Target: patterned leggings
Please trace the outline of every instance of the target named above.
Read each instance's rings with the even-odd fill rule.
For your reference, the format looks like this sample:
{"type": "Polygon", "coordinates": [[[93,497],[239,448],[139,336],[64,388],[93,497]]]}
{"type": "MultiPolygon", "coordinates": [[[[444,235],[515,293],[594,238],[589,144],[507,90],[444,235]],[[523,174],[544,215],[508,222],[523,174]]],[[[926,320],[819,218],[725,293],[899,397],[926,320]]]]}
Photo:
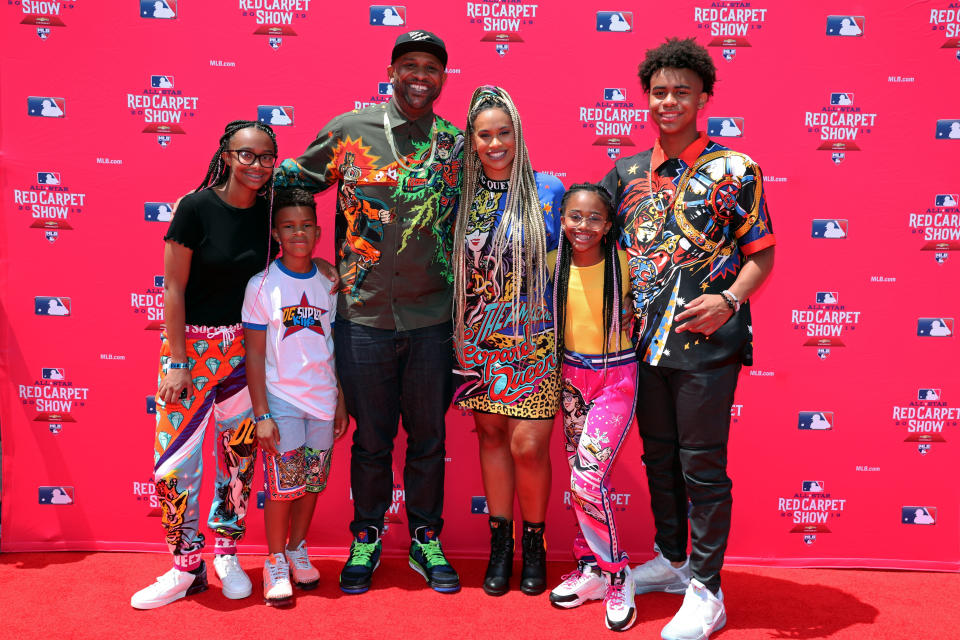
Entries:
{"type": "Polygon", "coordinates": [[[571,489],[579,530],[574,542],[574,554],[579,559],[592,554],[602,570],[613,573],[619,572],[626,566],[628,559],[617,533],[613,509],[608,497],[611,472],[619,451],[633,422],[637,389],[637,361],[633,349],[607,355],[607,370],[603,370],[603,356],[578,354],[570,351],[565,352],[561,373],[562,383],[561,402],[565,450],[571,470],[571,489]]]}
{"type": "MultiPolygon", "coordinates": [[[[162,524],[166,531],[166,541],[174,557],[174,564],[183,571],[198,567],[205,537],[198,531],[199,517],[198,498],[201,486],[203,461],[202,446],[207,424],[212,413],[216,426],[216,489],[207,525],[217,534],[216,549],[217,553],[235,553],[236,540],[243,536],[257,446],[251,405],[246,385],[242,329],[236,325],[232,327],[187,327],[186,344],[194,395],[188,399],[166,404],[158,397],[154,459],[154,477],[161,506],[162,524]]],[[[164,332],[161,350],[159,381],[165,376],[163,365],[170,361],[170,346],[164,332]]]]}

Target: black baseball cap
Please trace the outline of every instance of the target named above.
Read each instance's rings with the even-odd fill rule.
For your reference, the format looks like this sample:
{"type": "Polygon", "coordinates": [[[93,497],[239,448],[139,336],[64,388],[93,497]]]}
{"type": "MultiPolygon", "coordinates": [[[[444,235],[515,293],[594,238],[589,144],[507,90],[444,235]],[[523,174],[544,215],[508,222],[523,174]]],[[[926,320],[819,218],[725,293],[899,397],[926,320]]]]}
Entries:
{"type": "Polygon", "coordinates": [[[402,34],[397,38],[392,52],[391,63],[395,62],[401,55],[414,51],[430,53],[435,56],[440,60],[444,67],[446,67],[448,56],[443,40],[431,32],[423,30],[416,30],[402,34]]]}

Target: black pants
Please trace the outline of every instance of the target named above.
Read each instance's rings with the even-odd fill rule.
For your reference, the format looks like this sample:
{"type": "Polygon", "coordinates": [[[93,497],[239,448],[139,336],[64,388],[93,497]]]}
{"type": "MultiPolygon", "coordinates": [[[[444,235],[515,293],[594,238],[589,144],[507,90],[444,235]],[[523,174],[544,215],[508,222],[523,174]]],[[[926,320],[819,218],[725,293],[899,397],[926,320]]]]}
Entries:
{"type": "Polygon", "coordinates": [[[410,331],[385,330],[360,325],[338,318],[334,334],[337,369],[348,411],[356,420],[351,456],[351,484],[354,506],[354,518],[350,526],[354,534],[371,525],[383,530],[385,514],[392,501],[393,483],[392,454],[400,418],[407,435],[406,457],[403,474],[408,526],[411,536],[419,526],[429,526],[439,534],[442,528],[445,464],[445,415],[452,396],[452,357],[451,326],[450,322],[410,331]]]}
{"type": "Polygon", "coordinates": [[[713,369],[694,371],[680,370],[640,363],[637,421],[644,448],[643,459],[646,469],[656,532],[656,542],[664,556],[673,562],[686,560],[688,528],[688,499],[691,545],[690,564],[693,577],[715,593],[719,590],[721,569],[730,528],[732,501],[732,483],[726,472],[731,409],[741,364],[737,363],[713,369]]]}

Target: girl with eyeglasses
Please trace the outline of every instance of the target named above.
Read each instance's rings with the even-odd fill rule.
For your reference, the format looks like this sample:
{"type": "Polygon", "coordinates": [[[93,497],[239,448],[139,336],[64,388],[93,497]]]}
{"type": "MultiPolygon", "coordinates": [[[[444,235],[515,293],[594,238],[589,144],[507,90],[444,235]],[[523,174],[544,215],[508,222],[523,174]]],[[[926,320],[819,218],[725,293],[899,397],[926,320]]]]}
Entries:
{"type": "Polygon", "coordinates": [[[236,544],[244,532],[257,444],[246,378],[241,310],[247,281],[265,267],[278,250],[270,235],[273,170],[277,153],[276,137],[270,126],[254,121],[232,121],[226,127],[198,190],[181,199],[164,239],[164,308],[165,330],[162,334],[154,457],[154,475],[168,547],[173,555],[173,568],[130,598],[133,608],[154,609],[207,588],[206,566],[201,556],[205,537],[198,530],[204,430],[212,412],[216,423],[216,488],[207,526],[216,533],[214,564],[226,598],[237,599],[251,595],[252,584],[236,560],[236,544]]]}
{"type": "Polygon", "coordinates": [[[546,589],[544,526],[551,476],[549,441],[559,399],[558,370],[553,345],[552,318],[546,296],[549,279],[546,254],[559,241],[559,206],[564,187],[557,178],[532,171],[517,109],[508,93],[501,88],[485,86],[476,90],[471,100],[465,137],[463,185],[454,238],[454,338],[460,378],[454,401],[461,409],[472,410],[478,436],[481,470],[489,515],[492,548],[483,586],[486,593],[496,596],[507,592],[512,571],[514,545],[513,507],[516,494],[523,519],[521,592],[534,596],[546,589]]]}
{"type": "Polygon", "coordinates": [[[633,420],[637,389],[637,359],[628,332],[621,325],[621,309],[628,308],[630,285],[625,252],[617,250],[618,232],[611,195],[598,185],[586,183],[570,186],[561,205],[563,234],[558,250],[549,256],[554,268],[554,309],[557,358],[562,359],[562,381],[561,406],[565,449],[571,472],[571,495],[578,526],[573,549],[578,565],[550,594],[551,603],[560,608],[573,608],[589,600],[604,600],[606,628],[623,632],[635,622],[634,587],[623,546],[614,521],[614,505],[610,502],[611,472],[633,420]]]}

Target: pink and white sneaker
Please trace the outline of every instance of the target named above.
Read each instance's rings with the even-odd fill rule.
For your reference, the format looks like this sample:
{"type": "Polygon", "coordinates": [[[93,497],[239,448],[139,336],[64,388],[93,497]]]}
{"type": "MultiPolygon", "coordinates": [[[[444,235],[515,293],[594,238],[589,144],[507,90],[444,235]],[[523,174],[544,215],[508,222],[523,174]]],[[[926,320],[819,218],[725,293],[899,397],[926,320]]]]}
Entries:
{"type": "Polygon", "coordinates": [[[264,601],[268,606],[284,606],[292,603],[293,592],[290,581],[289,566],[283,554],[273,554],[268,557],[264,564],[263,577],[264,601]]]}
{"type": "Polygon", "coordinates": [[[293,583],[300,588],[304,590],[311,590],[317,587],[319,580],[319,571],[310,563],[307,547],[304,539],[295,550],[285,549],[285,556],[290,568],[293,583]]]}
{"type": "Polygon", "coordinates": [[[603,599],[607,588],[607,582],[601,575],[596,564],[588,563],[580,560],[576,570],[563,576],[562,583],[552,590],[549,596],[550,602],[555,606],[562,608],[574,608],[590,600],[598,600],[603,599]]]}

